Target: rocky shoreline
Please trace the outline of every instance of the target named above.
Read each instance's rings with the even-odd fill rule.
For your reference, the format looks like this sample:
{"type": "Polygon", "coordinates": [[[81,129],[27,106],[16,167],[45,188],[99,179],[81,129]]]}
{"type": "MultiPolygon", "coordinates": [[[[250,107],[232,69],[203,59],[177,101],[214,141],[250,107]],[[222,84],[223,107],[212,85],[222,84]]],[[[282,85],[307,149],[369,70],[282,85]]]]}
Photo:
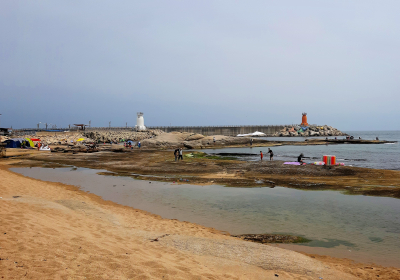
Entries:
{"type": "MultiPolygon", "coordinates": [[[[130,131],[93,131],[87,132],[83,131],[36,135],[26,135],[22,138],[39,139],[42,144],[50,146],[53,152],[86,152],[109,151],[119,152],[126,151],[124,144],[127,140],[135,149],[137,146],[137,142],[141,142],[142,149],[174,149],[180,147],[187,149],[200,149],[215,148],[240,147],[252,145],[254,147],[263,147],[279,145],[304,145],[337,144],[351,143],[352,144],[380,144],[390,142],[381,140],[341,139],[326,139],[326,136],[338,136],[347,134],[328,126],[320,127],[309,126],[309,130],[303,133],[293,132],[296,127],[287,127],[275,136],[285,137],[311,135],[318,138],[310,138],[303,141],[282,141],[278,139],[270,140],[257,137],[238,137],[218,135],[208,136],[187,132],[174,132],[166,133],[160,130],[150,130],[142,132],[130,131]]],[[[3,142],[14,137],[2,137],[1,141],[3,142]]]]}

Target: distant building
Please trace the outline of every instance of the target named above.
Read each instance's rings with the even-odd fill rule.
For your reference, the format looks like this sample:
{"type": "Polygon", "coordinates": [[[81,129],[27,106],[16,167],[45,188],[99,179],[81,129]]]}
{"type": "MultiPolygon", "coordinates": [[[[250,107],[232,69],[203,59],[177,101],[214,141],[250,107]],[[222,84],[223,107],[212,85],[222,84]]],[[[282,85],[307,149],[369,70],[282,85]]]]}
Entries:
{"type": "Polygon", "coordinates": [[[8,128],[0,128],[0,135],[4,136],[8,136],[10,133],[8,128]]]}

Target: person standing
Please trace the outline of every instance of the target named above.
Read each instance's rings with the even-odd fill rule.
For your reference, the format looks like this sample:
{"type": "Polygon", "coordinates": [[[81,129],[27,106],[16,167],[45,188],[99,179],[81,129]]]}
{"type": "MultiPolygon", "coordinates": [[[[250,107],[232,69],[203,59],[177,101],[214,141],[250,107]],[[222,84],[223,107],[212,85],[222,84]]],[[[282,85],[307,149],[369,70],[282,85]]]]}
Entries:
{"type": "Polygon", "coordinates": [[[261,150],[260,152],[260,156],[261,162],[263,159],[263,154],[261,150]]]}
{"type": "Polygon", "coordinates": [[[303,162],[302,158],[304,158],[304,156],[302,152],[298,157],[298,162],[302,164],[303,162]]]}
{"type": "Polygon", "coordinates": [[[179,150],[179,155],[178,160],[179,162],[179,159],[183,160],[183,152],[181,147],[179,150]]]}
{"type": "Polygon", "coordinates": [[[141,146],[141,142],[139,140],[138,144],[138,148],[142,147],[141,146]]]}
{"type": "Polygon", "coordinates": [[[270,161],[274,160],[273,159],[273,155],[274,157],[273,151],[269,148],[268,147],[268,152],[270,156],[270,161]]]}
{"type": "Polygon", "coordinates": [[[215,146],[216,140],[216,139],[217,138],[213,137],[213,142],[215,146]]]}
{"type": "Polygon", "coordinates": [[[174,151],[175,161],[179,160],[178,159],[179,151],[179,148],[178,148],[174,151]]]}
{"type": "Polygon", "coordinates": [[[253,139],[251,137],[250,142],[250,146],[254,145],[253,144],[253,139]]]}

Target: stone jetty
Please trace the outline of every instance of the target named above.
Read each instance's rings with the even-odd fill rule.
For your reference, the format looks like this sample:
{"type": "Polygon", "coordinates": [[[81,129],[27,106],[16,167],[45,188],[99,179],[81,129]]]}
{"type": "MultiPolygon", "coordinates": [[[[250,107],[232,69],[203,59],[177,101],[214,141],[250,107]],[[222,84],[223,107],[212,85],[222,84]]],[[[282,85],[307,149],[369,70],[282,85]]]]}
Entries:
{"type": "Polygon", "coordinates": [[[325,125],[321,126],[315,125],[311,125],[306,128],[302,128],[301,126],[295,126],[286,126],[278,132],[277,132],[270,136],[277,137],[305,137],[328,136],[344,136],[348,134],[344,133],[337,129],[331,126],[325,125]]]}

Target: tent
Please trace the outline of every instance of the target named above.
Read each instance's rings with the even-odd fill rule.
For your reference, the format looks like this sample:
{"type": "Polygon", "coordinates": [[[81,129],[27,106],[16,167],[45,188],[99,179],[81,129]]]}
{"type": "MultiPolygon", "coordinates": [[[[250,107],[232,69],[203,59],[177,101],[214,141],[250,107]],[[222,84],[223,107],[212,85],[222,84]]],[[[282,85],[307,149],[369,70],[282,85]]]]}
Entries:
{"type": "Polygon", "coordinates": [[[24,138],[29,142],[30,147],[34,148],[35,146],[32,140],[28,138],[24,138]]]}
{"type": "Polygon", "coordinates": [[[6,142],[6,148],[21,148],[21,144],[24,142],[27,142],[27,140],[23,138],[14,138],[10,139],[4,142],[6,142]]]}

